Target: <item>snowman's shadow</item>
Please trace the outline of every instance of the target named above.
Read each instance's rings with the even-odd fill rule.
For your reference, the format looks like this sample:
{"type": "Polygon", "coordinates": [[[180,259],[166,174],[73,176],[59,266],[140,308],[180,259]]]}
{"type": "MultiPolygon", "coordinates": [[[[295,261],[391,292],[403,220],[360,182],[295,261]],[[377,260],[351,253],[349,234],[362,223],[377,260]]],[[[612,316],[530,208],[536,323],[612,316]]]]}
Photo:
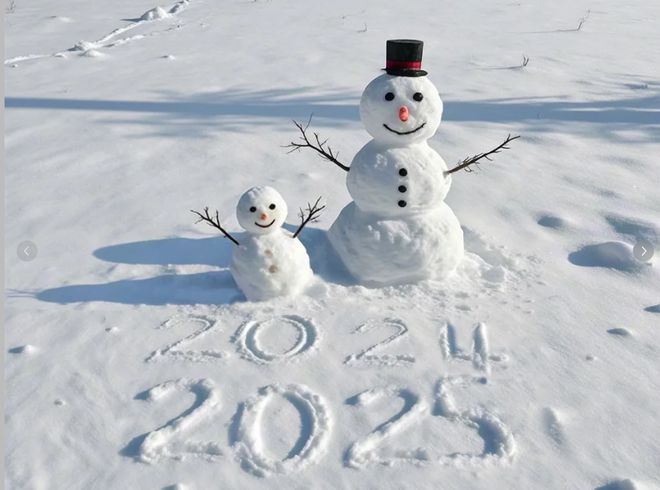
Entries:
{"type": "Polygon", "coordinates": [[[162,239],[150,240],[112,245],[100,248],[94,251],[94,256],[104,261],[122,264],[161,266],[165,273],[153,277],[136,279],[124,279],[107,283],[70,285],[39,291],[34,296],[39,300],[63,304],[86,302],[108,302],[112,303],[157,305],[172,304],[188,305],[193,304],[228,304],[244,298],[236,286],[228,269],[233,245],[222,237],[196,239],[190,238],[172,237],[162,239]],[[172,266],[198,265],[217,266],[218,270],[186,274],[177,273],[172,266]]]}
{"type": "MultiPolygon", "coordinates": [[[[136,279],[124,279],[105,283],[68,285],[39,291],[33,296],[42,301],[64,304],[87,302],[105,302],[127,304],[163,305],[168,304],[190,305],[197,304],[228,304],[245,299],[235,283],[229,271],[233,244],[223,237],[197,238],[172,237],[163,239],[149,240],[112,245],[100,248],[93,252],[95,257],[104,261],[119,264],[161,266],[165,273],[153,277],[136,279]],[[175,271],[172,266],[199,265],[217,267],[217,270],[186,274],[175,271]]],[[[306,227],[299,237],[309,252],[311,265],[315,273],[326,281],[346,285],[355,283],[329,244],[326,230],[306,227]]],[[[284,225],[289,231],[295,230],[296,226],[284,225]]]]}
{"type": "MultiPolygon", "coordinates": [[[[310,265],[315,274],[327,282],[346,286],[359,284],[354,277],[352,277],[335,251],[329,242],[327,231],[322,229],[310,227],[306,227],[298,237],[305,247],[310,258],[310,265]]],[[[293,233],[297,227],[285,224],[284,227],[293,233]]]]}

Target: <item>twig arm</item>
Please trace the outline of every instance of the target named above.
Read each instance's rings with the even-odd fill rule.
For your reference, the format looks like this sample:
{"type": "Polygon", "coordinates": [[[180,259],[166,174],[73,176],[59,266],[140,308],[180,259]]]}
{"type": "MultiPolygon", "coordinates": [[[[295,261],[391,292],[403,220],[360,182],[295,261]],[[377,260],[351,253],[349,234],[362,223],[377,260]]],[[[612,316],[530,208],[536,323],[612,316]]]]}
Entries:
{"type": "Polygon", "coordinates": [[[306,132],[310,125],[312,117],[311,115],[306,125],[304,125],[294,120],[293,122],[300,132],[301,133],[300,142],[293,141],[283,147],[290,149],[289,153],[305,148],[309,148],[317,152],[320,157],[329,161],[336,165],[343,170],[348,172],[350,168],[342,163],[337,159],[338,153],[335,154],[330,146],[324,146],[327,144],[327,140],[322,141],[316,132],[313,133],[314,138],[314,142],[310,140],[306,132]]]}
{"type": "Polygon", "coordinates": [[[297,238],[307,224],[311,222],[316,222],[321,213],[325,207],[325,205],[319,206],[322,197],[319,197],[313,205],[308,202],[306,210],[300,209],[299,216],[301,220],[301,223],[293,235],[293,238],[297,238]]]}
{"type": "Polygon", "coordinates": [[[222,234],[236,245],[240,245],[238,241],[228,232],[221,226],[219,218],[219,214],[217,209],[215,215],[215,219],[210,216],[208,206],[204,208],[204,214],[194,210],[190,211],[200,218],[195,223],[204,222],[213,227],[219,230],[222,234]]]}
{"type": "Polygon", "coordinates": [[[521,137],[518,135],[513,137],[509,134],[504,142],[499,145],[495,148],[487,152],[478,154],[471,157],[466,158],[455,167],[449,170],[444,172],[444,176],[449,175],[460,170],[465,169],[468,173],[473,171],[470,166],[480,164],[479,160],[484,158],[489,161],[493,161],[490,156],[498,153],[502,150],[510,149],[507,144],[516,139],[521,137]]]}

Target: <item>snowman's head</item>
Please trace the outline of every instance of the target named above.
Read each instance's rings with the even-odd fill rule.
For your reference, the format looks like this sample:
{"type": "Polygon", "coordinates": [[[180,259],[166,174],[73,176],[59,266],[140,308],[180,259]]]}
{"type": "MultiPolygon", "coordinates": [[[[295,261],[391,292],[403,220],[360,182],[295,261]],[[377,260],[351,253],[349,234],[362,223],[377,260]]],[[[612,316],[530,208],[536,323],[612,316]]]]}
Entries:
{"type": "Polygon", "coordinates": [[[409,144],[427,140],[435,133],[440,123],[443,109],[443,104],[436,88],[426,76],[395,76],[384,74],[370,82],[363,92],[360,104],[360,111],[361,119],[366,129],[375,140],[396,146],[404,146],[409,144]]]}
{"type": "Polygon", "coordinates": [[[239,224],[249,233],[253,234],[262,235],[268,234],[280,228],[284,223],[288,213],[288,209],[286,203],[281,195],[272,187],[265,186],[261,187],[254,187],[245,192],[241,197],[237,206],[236,213],[239,224]]]}

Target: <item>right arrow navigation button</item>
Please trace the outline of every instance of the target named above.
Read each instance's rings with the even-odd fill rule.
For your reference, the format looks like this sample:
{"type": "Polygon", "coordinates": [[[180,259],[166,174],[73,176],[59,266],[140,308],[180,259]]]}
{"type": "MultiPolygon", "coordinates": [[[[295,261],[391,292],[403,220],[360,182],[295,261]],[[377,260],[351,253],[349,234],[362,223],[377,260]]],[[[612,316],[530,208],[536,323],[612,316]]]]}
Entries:
{"type": "Polygon", "coordinates": [[[633,253],[636,259],[643,262],[647,262],[653,257],[654,253],[654,248],[652,243],[645,239],[639,239],[633,248],[633,253]]]}

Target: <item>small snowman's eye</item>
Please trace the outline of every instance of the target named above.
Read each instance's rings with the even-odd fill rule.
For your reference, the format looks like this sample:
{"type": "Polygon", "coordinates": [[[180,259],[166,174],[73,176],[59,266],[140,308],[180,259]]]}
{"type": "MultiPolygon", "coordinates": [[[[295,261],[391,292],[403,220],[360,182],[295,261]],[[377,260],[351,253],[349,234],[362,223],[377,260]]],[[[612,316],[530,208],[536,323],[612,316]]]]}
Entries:
{"type": "Polygon", "coordinates": [[[394,93],[390,92],[389,92],[385,94],[385,100],[390,101],[392,101],[395,97],[394,93]]]}
{"type": "Polygon", "coordinates": [[[419,92],[418,92],[413,95],[413,99],[418,102],[422,101],[423,99],[423,94],[419,92]]]}
{"type": "Polygon", "coordinates": [[[276,207],[276,205],[274,204],[270,204],[269,207],[269,209],[274,210],[276,207]]]}
{"type": "Polygon", "coordinates": [[[251,206],[249,210],[253,213],[256,212],[257,208],[255,206],[251,206]]]}

